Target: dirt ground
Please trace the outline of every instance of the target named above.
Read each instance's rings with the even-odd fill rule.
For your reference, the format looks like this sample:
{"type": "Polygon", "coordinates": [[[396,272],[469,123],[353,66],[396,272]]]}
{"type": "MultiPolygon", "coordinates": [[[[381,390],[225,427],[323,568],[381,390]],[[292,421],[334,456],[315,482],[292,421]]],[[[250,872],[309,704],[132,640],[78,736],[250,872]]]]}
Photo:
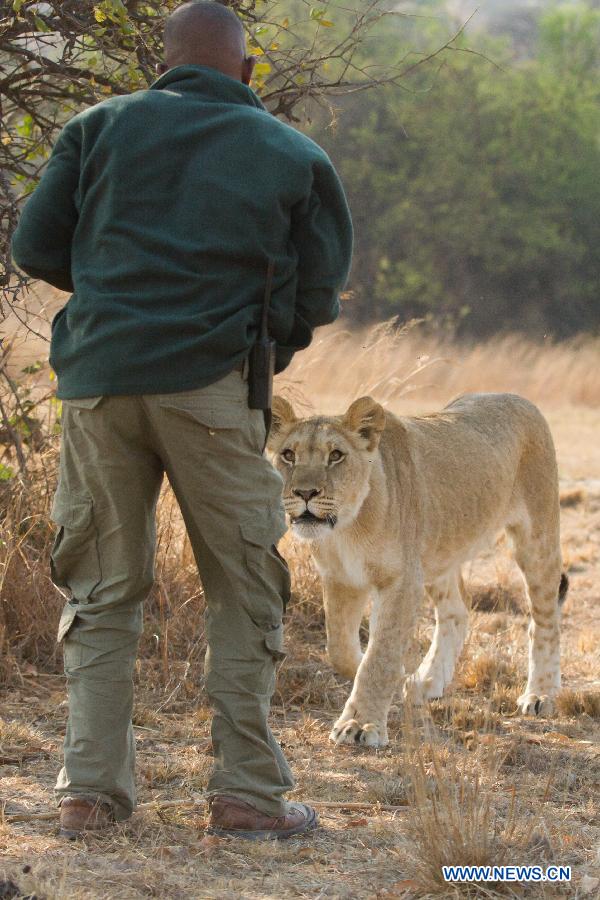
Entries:
{"type": "MultiPolygon", "coordinates": [[[[203,838],[205,811],[202,796],[210,767],[209,712],[200,682],[186,679],[183,663],[166,685],[156,658],[139,661],[135,721],[140,808],[129,821],[106,834],[67,844],[58,837],[52,787],[60,764],[61,742],[67,714],[63,678],[25,664],[16,685],[0,693],[0,897],[36,896],[40,900],[135,898],[400,898],[436,896],[600,897],[600,406],[541,402],[555,435],[561,476],[563,549],[571,586],[563,613],[562,659],[564,688],[556,715],[540,720],[515,715],[515,700],[526,680],[526,619],[522,587],[504,542],[465,571],[473,605],[471,634],[449,694],[407,724],[400,700],[392,710],[389,748],[379,751],[332,746],[327,737],[350,686],[333,674],[327,659],[317,580],[300,548],[285,544],[295,575],[295,596],[287,627],[288,657],[280,668],[272,723],[297,776],[296,798],[317,803],[323,828],[312,837],[265,844],[203,838]],[[453,888],[442,885],[439,861],[571,865],[572,882],[564,887],[519,884],[453,888]]],[[[404,398],[392,401],[393,410],[409,413],[437,404],[404,398]]],[[[425,609],[417,640],[423,651],[432,632],[433,612],[425,609]]]]}

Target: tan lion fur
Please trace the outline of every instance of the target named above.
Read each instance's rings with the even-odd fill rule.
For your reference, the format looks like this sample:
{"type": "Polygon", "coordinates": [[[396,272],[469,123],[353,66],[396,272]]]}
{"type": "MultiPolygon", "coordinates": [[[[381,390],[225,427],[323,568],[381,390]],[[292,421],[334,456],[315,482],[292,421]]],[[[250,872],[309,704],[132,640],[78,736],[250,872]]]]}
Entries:
{"type": "Polygon", "coordinates": [[[405,654],[426,589],[436,607],[436,627],[431,647],[417,671],[404,683],[416,703],[440,695],[451,679],[465,639],[468,615],[463,598],[461,567],[505,529],[511,537],[516,560],[525,578],[530,610],[528,684],[517,702],[522,713],[548,712],[560,687],[559,640],[559,587],[561,580],[558,479],[555,452],[549,428],[540,411],[525,399],[508,393],[463,396],[436,414],[412,418],[397,418],[369,397],[358,398],[342,416],[297,418],[290,404],[281,397],[274,397],[269,452],[284,481],[284,504],[295,535],[308,542],[323,583],[328,653],[336,671],[354,680],[352,692],[331,733],[332,740],[382,746],[387,743],[387,717],[392,698],[402,676],[405,654]],[[370,600],[370,640],[363,656],[359,638],[359,625],[370,600]]]}

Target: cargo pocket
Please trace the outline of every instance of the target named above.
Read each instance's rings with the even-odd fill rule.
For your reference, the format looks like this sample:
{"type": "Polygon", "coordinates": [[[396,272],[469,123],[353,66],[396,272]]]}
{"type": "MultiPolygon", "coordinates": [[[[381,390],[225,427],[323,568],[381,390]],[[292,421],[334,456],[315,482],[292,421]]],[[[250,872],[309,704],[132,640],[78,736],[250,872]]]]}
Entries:
{"type": "Polygon", "coordinates": [[[285,517],[279,506],[263,512],[254,513],[240,522],[246,566],[251,577],[248,581],[248,590],[249,612],[254,622],[260,627],[267,627],[280,620],[282,610],[273,608],[273,600],[275,595],[279,597],[284,611],[289,601],[291,581],[288,566],[275,545],[286,531],[285,517]]]}
{"type": "Polygon", "coordinates": [[[281,661],[287,656],[283,648],[284,633],[282,624],[280,624],[275,626],[269,631],[266,634],[264,639],[265,645],[272,656],[277,661],[281,661]]]}
{"type": "Polygon", "coordinates": [[[220,408],[214,405],[206,405],[193,400],[187,402],[181,401],[161,402],[162,407],[180,413],[184,416],[192,419],[202,425],[210,431],[223,429],[228,430],[242,427],[247,422],[247,410],[242,403],[220,408]]]}
{"type": "Polygon", "coordinates": [[[161,397],[160,406],[166,412],[177,414],[180,420],[176,426],[184,437],[186,422],[188,430],[195,429],[192,438],[197,442],[198,426],[204,430],[201,452],[210,452],[222,457],[238,456],[241,447],[254,448],[250,433],[248,405],[240,399],[231,399],[220,397],[195,395],[179,397],[169,395],[161,397]]]}
{"type": "Polygon", "coordinates": [[[64,639],[73,624],[77,614],[77,605],[70,600],[64,607],[60,617],[56,641],[59,643],[64,639]]]}
{"type": "MultiPolygon", "coordinates": [[[[92,593],[101,581],[101,571],[98,547],[98,537],[93,515],[93,502],[91,497],[66,493],[59,490],[55,497],[50,517],[59,527],[51,553],[51,574],[54,584],[69,591],[72,599],[79,603],[88,601],[92,593]]],[[[63,615],[67,614],[66,607],[63,615]]]]}

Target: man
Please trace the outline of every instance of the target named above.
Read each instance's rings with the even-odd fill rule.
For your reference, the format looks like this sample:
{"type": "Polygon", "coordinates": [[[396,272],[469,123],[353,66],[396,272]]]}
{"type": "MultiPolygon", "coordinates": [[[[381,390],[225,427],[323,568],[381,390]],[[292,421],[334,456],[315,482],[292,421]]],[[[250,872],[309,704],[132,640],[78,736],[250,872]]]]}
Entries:
{"type": "Polygon", "coordinates": [[[135,806],[132,672],[142,623],[142,604],[153,582],[155,508],[164,472],[177,496],[203,581],[207,607],[206,687],[213,707],[214,771],[208,786],[211,832],[256,838],[289,836],[316,828],[316,813],[308,806],[283,800],[294,783],[286,761],[267,724],[276,661],[282,658],[282,617],[289,592],[289,574],[275,546],[285,530],[280,479],[263,455],[265,428],[262,411],[248,409],[247,356],[257,334],[268,263],[275,263],[269,332],[278,343],[277,372],[311,341],[312,328],[337,318],[339,292],[347,278],[351,252],[351,223],[342,188],[326,154],[310,140],[268,114],[249,86],[254,60],[246,57],[243,27],[232,11],[215,2],[192,2],[179,7],[166,22],[164,74],[147,90],[112,98],[76,116],[64,127],[40,184],[25,207],[12,245],[15,262],[27,272],[73,294],[53,322],[50,360],[58,376],[58,395],[63,401],[63,443],[53,520],[60,526],[52,556],[53,580],[70,595],[61,618],[58,639],[63,641],[69,700],[64,766],[58,778],[62,833],[69,837],[128,818],[135,806]]]}

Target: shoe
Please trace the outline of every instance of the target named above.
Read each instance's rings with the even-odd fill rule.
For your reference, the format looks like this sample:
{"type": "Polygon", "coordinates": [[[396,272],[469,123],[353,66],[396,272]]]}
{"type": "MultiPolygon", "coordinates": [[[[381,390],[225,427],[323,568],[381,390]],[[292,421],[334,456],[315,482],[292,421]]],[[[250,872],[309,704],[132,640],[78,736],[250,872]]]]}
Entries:
{"type": "Polygon", "coordinates": [[[209,800],[210,817],[206,833],[217,836],[232,836],[252,840],[284,839],[312,831],[318,827],[318,819],[316,811],[310,806],[300,803],[289,803],[287,813],[283,816],[275,817],[262,813],[250,804],[236,797],[227,795],[218,795],[209,800]]]}
{"type": "Polygon", "coordinates": [[[67,796],[61,801],[60,810],[60,835],[70,840],[76,840],[82,832],[99,831],[114,824],[114,817],[112,807],[107,803],[77,796],[67,796]]]}

